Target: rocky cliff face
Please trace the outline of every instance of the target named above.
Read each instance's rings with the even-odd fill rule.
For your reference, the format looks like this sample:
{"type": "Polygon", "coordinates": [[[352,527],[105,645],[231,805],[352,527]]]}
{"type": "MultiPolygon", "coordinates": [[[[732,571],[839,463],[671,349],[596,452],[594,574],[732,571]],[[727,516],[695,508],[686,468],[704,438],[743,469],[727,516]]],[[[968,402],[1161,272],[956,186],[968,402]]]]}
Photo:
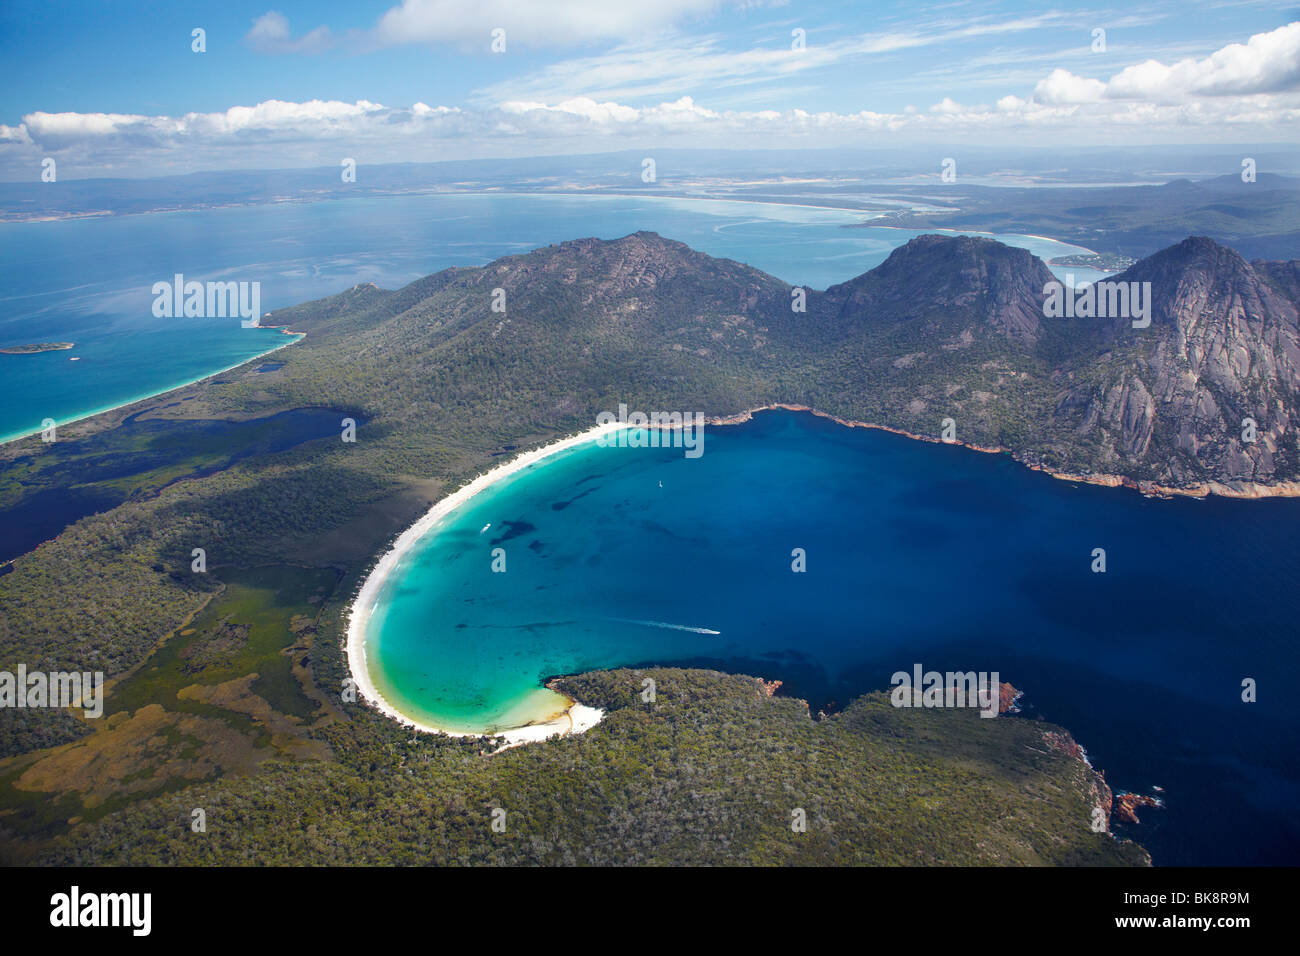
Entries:
{"type": "Polygon", "coordinates": [[[1032,464],[1071,474],[1121,476],[1173,489],[1276,484],[1300,478],[1300,451],[1293,423],[1300,384],[1300,262],[1247,262],[1237,253],[1206,238],[1193,237],[1143,260],[1112,280],[1144,293],[1150,321],[1145,327],[1133,308],[1119,317],[1046,317],[1044,289],[1055,278],[1039,259],[986,238],[922,236],[904,245],[877,269],[825,292],[826,307],[859,331],[851,350],[880,401],[869,409],[887,424],[925,435],[934,432],[943,416],[954,419],[962,442],[1005,447],[1032,464]]]}
{"type": "Polygon", "coordinates": [[[1264,483],[1295,477],[1299,456],[1292,422],[1300,383],[1300,334],[1295,263],[1248,263],[1234,252],[1205,238],[1191,238],[1134,265],[1114,281],[1150,283],[1151,325],[1138,330],[1122,319],[1107,323],[1102,348],[1072,358],[1056,376],[1060,390],[1051,425],[1093,440],[1098,450],[1093,470],[1143,475],[1175,486],[1208,479],[1264,483]]]}

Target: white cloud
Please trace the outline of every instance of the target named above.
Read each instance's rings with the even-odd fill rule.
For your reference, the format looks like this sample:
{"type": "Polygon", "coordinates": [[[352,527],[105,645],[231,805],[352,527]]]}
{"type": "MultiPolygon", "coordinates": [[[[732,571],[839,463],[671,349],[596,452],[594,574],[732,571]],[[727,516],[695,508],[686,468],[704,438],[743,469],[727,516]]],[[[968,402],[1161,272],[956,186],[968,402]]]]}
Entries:
{"type": "Polygon", "coordinates": [[[684,20],[712,13],[722,0],[546,0],[537,3],[527,0],[406,0],[383,14],[371,32],[371,40],[377,47],[410,44],[481,44],[486,51],[494,28],[506,29],[507,48],[516,47],[566,46],[599,40],[626,39],[672,26],[684,20]]]}
{"type": "Polygon", "coordinates": [[[1161,104],[1179,104],[1206,97],[1240,97],[1253,95],[1294,93],[1300,91],[1300,22],[1294,22],[1270,32],[1253,35],[1246,44],[1231,43],[1203,59],[1187,58],[1168,66],[1154,59],[1126,68],[1105,81],[1084,78],[1059,68],[1035,88],[1035,98],[1044,103],[1088,103],[1104,99],[1142,101],[1161,104]]]}
{"type": "Polygon", "coordinates": [[[1300,90],[1300,22],[1294,22],[1273,31],[1252,36],[1246,44],[1232,43],[1201,60],[1185,59],[1167,67],[1153,59],[1124,70],[1111,79],[1107,92],[1110,97],[1170,102],[1195,96],[1235,96],[1300,90]]]}
{"type": "Polygon", "coordinates": [[[966,111],[964,108],[950,98],[946,97],[941,101],[931,106],[929,110],[933,113],[947,115],[959,115],[966,111]]]}
{"type": "Polygon", "coordinates": [[[269,100],[252,107],[237,106],[220,113],[190,113],[180,117],[93,113],[58,113],[34,112],[23,117],[23,126],[33,141],[56,149],[80,142],[113,140],[121,144],[142,147],[154,147],[238,139],[245,136],[268,138],[326,138],[355,129],[369,118],[387,112],[383,106],[365,101],[353,103],[314,100],[302,103],[269,100]]]}
{"type": "Polygon", "coordinates": [[[1038,83],[1034,90],[1034,99],[1041,103],[1054,104],[1072,104],[1096,102],[1104,98],[1106,93],[1106,84],[1102,81],[1078,76],[1066,70],[1058,68],[1052,71],[1049,76],[1038,83]]]}
{"type": "Polygon", "coordinates": [[[0,143],[25,144],[31,144],[31,140],[25,124],[20,124],[14,128],[0,123],[0,143]]]}
{"type": "Polygon", "coordinates": [[[255,20],[252,27],[244,39],[251,48],[259,52],[273,54],[300,53],[318,53],[332,48],[336,41],[328,26],[320,26],[296,40],[292,39],[288,18],[273,9],[255,20]]]}
{"type": "Polygon", "coordinates": [[[175,123],[164,117],[152,118],[145,116],[125,114],[87,113],[49,113],[38,111],[23,117],[23,125],[31,137],[38,143],[56,148],[71,142],[132,134],[141,129],[148,129],[160,122],[175,123]]]}
{"type": "Polygon", "coordinates": [[[582,117],[595,122],[625,122],[634,120],[640,115],[638,110],[612,102],[599,103],[586,97],[568,100],[553,106],[536,102],[509,102],[502,104],[501,109],[508,113],[519,115],[538,110],[564,113],[582,117]]]}
{"type": "Polygon", "coordinates": [[[258,150],[286,165],[333,162],[333,154],[374,156],[371,162],[573,151],[592,151],[640,146],[787,147],[861,144],[869,133],[900,133],[918,140],[1000,131],[1027,143],[1061,129],[1087,130],[1091,139],[1105,143],[1141,127],[1144,135],[1200,127],[1210,131],[1241,127],[1244,136],[1290,136],[1300,115],[1300,96],[1217,97],[1191,104],[1159,104],[1103,99],[1080,103],[1004,96],[993,106],[960,104],[947,96],[924,111],[844,113],[795,109],[714,110],[687,96],[644,107],[580,96],[556,103],[518,100],[476,111],[419,102],[405,109],[362,100],[351,103],[315,100],[301,103],[273,100],[213,113],[190,113],[179,117],[92,113],[30,113],[18,127],[0,127],[0,157],[14,150],[74,153],[88,161],[118,162],[129,156],[147,162],[150,154],[190,156],[208,168],[250,161],[258,150]]]}
{"type": "Polygon", "coordinates": [[[478,91],[477,101],[484,104],[515,100],[554,102],[584,96],[600,99],[632,99],[678,95],[757,84],[786,87],[794,76],[861,59],[988,36],[1017,34],[1061,25],[1063,14],[1047,14],[1010,20],[980,19],[956,25],[945,21],[829,39],[810,33],[806,49],[792,51],[785,36],[772,46],[736,50],[727,48],[730,38],[720,34],[686,37],[671,35],[625,43],[607,52],[559,61],[525,76],[504,80],[478,91]]]}

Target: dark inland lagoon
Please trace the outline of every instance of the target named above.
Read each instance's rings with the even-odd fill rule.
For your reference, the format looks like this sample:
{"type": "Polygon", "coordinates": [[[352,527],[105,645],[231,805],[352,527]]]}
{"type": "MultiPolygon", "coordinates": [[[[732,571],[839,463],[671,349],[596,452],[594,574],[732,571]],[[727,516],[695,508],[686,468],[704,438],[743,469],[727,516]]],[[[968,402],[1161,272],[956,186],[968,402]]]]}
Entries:
{"type": "Polygon", "coordinates": [[[110,509],[131,498],[150,495],[175,482],[214,473],[250,456],[286,451],[306,442],[341,435],[341,419],[349,414],[361,425],[366,419],[356,413],[324,408],[304,407],[244,421],[143,419],[134,413],[117,426],[81,439],[40,445],[37,454],[16,458],[12,469],[21,476],[0,491],[0,562],[8,562],[52,538],[83,517],[110,509]],[[35,477],[30,479],[33,464],[38,466],[35,477]]]}
{"type": "Polygon", "coordinates": [[[1293,684],[1300,659],[1297,642],[1300,500],[1147,499],[1136,492],[1060,481],[999,456],[841,425],[807,414],[771,411],[743,425],[706,428],[703,456],[691,459],[679,448],[575,447],[510,476],[469,500],[416,543],[382,584],[366,633],[370,675],[396,709],[453,730],[503,726],[550,675],[637,664],[708,666],[784,680],[783,692],[831,710],[864,692],[889,688],[895,670],[994,671],[1027,695],[1023,719],[1046,719],[1070,729],[1115,790],[1159,795],[1165,807],[1138,809],[1142,823],[1116,829],[1149,848],[1157,865],[1300,863],[1300,766],[1293,684]],[[1258,682],[1258,703],[1241,700],[1246,677],[1258,682]],[[496,547],[509,558],[506,574],[490,570],[496,547]],[[1106,549],[1106,572],[1092,572],[1094,548],[1106,549]],[[807,572],[791,570],[795,548],[806,551],[807,572]]]}

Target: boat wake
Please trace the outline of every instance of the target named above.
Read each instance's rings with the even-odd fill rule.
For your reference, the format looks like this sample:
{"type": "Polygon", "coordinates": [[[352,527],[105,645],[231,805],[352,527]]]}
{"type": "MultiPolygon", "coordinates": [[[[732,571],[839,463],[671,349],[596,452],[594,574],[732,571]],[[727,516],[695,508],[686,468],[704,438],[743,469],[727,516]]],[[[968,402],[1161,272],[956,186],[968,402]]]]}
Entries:
{"type": "Polygon", "coordinates": [[[622,623],[684,631],[712,636],[721,635],[720,631],[708,628],[654,621],[629,619],[611,619],[622,623]]]}

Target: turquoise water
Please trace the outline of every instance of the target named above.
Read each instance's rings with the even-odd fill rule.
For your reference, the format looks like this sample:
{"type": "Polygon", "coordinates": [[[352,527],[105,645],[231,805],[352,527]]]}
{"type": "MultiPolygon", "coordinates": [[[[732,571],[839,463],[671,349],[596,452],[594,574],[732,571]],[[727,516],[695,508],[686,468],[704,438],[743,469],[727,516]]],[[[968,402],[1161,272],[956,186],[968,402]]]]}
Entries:
{"type": "Polygon", "coordinates": [[[1293,623],[1300,617],[1298,501],[1149,500],[1129,491],[1074,485],[1023,468],[1007,458],[841,426],[807,415],[768,411],[746,425],[707,429],[703,456],[688,460],[679,449],[578,447],[534,465],[472,499],[416,545],[382,587],[366,635],[371,674],[383,695],[409,716],[453,730],[482,731],[551,712],[563,702],[540,685],[547,676],[639,664],[711,666],[785,681],[784,691],[831,710],[864,691],[887,688],[892,672],[913,669],[994,671],[1028,694],[1032,713],[1069,727],[1117,789],[1165,788],[1166,810],[1147,810],[1133,833],[1163,863],[1293,863],[1300,859],[1298,725],[1289,676],[1300,664],[1293,623]],[[1259,681],[1259,702],[1241,702],[1241,680],[1259,681]],[[1107,549],[1107,573],[1090,571],[1095,547],[1107,549]],[[807,572],[791,571],[794,548],[807,552],[807,572]],[[505,551],[505,573],[491,570],[495,548],[505,551]]]}
{"type": "MultiPolygon", "coordinates": [[[[867,271],[917,232],[879,228],[845,229],[863,217],[847,211],[727,201],[489,194],[398,197],[298,203],[53,222],[0,224],[0,347],[46,341],[75,341],[75,350],[0,358],[0,441],[35,431],[46,417],[61,423],[172,388],[247,360],[288,341],[276,331],[240,328],[239,319],[154,318],[152,284],[182,273],[188,281],[260,281],[262,312],[339,292],[363,281],[391,289],[447,267],[475,265],[583,235],[614,238],[646,228],[704,251],[745,262],[792,282],[822,288],[867,271]]],[[[1044,256],[1079,252],[1078,247],[1025,237],[1001,237],[1044,256]]]]}

